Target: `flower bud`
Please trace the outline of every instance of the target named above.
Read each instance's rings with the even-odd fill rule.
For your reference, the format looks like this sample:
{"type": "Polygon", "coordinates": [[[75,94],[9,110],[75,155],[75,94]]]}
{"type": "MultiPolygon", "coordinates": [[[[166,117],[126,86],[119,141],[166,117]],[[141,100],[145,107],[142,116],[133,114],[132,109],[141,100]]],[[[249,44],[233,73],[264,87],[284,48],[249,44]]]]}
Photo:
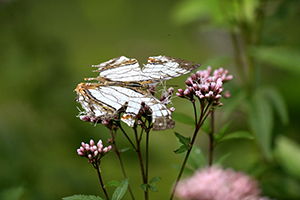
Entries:
{"type": "Polygon", "coordinates": [[[80,120],[87,122],[91,121],[90,120],[90,117],[87,115],[81,115],[83,116],[79,116],[80,120]]]}
{"type": "Polygon", "coordinates": [[[95,145],[95,143],[91,138],[90,143],[91,146],[95,145]]]}

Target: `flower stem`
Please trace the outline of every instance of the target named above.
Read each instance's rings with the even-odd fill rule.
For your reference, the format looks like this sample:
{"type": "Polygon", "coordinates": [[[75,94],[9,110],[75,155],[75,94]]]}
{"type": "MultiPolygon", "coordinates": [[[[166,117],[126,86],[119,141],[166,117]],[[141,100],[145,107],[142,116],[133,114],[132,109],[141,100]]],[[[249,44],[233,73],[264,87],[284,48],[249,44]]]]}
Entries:
{"type": "Polygon", "coordinates": [[[213,135],[214,133],[214,112],[212,109],[211,114],[210,128],[209,139],[209,149],[208,164],[210,166],[212,165],[213,157],[214,141],[213,135]]]}
{"type": "MultiPolygon", "coordinates": [[[[112,147],[117,156],[122,172],[125,179],[127,178],[125,170],[121,157],[120,152],[117,147],[115,140],[115,135],[110,128],[110,131],[112,139],[112,147]]],[[[131,188],[129,184],[128,186],[128,189],[130,193],[132,200],[134,200],[135,199],[131,188]]]]}
{"type": "Polygon", "coordinates": [[[98,165],[97,164],[97,168],[95,167],[97,172],[100,183],[103,191],[107,200],[109,200],[109,198],[106,190],[104,186],[103,180],[102,179],[100,170],[98,165]]]}
{"type": "MultiPolygon", "coordinates": [[[[188,159],[193,147],[195,140],[200,129],[206,119],[210,113],[211,112],[211,108],[206,114],[202,112],[200,117],[199,122],[196,123],[196,127],[194,132],[193,137],[189,145],[190,147],[187,151],[185,158],[182,165],[176,181],[174,186],[172,192],[170,199],[171,200],[173,199],[178,183],[181,178],[183,172],[188,159]]],[[[194,112],[196,112],[196,108],[194,106],[194,112]]],[[[210,104],[209,104],[206,106],[210,106],[210,104]]],[[[203,111],[203,107],[201,110],[203,111]]],[[[206,110],[207,112],[207,109],[206,110]]]]}
{"type": "MultiPolygon", "coordinates": [[[[147,184],[147,180],[144,166],[143,162],[143,158],[142,158],[140,142],[141,141],[141,137],[140,135],[140,139],[139,139],[136,127],[132,128],[134,129],[135,136],[137,145],[136,152],[138,156],[140,165],[141,172],[143,183],[143,184],[147,184]]],[[[146,187],[146,190],[144,192],[145,200],[148,200],[148,187],[146,187]]]]}

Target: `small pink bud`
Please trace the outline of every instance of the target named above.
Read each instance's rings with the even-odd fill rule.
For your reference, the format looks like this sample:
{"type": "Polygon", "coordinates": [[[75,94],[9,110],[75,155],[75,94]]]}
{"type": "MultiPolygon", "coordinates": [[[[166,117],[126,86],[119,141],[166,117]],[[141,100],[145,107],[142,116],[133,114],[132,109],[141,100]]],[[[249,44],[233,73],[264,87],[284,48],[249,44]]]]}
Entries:
{"type": "Polygon", "coordinates": [[[182,93],[185,95],[189,95],[190,94],[190,90],[188,89],[187,89],[182,93]]]}
{"type": "Polygon", "coordinates": [[[91,121],[90,120],[90,117],[86,115],[81,115],[83,116],[79,116],[80,120],[87,122],[91,121]]]}
{"type": "Polygon", "coordinates": [[[97,143],[98,150],[99,148],[100,150],[104,147],[103,146],[102,140],[98,140],[100,141],[97,143]]]}
{"type": "Polygon", "coordinates": [[[178,97],[182,97],[183,95],[180,93],[176,93],[176,94],[178,97]]]}
{"type": "Polygon", "coordinates": [[[96,158],[99,152],[97,150],[94,152],[94,155],[96,158]]]}
{"type": "Polygon", "coordinates": [[[91,138],[90,143],[91,146],[95,145],[95,143],[91,138]]]}
{"type": "Polygon", "coordinates": [[[191,78],[189,77],[188,77],[185,83],[186,83],[187,86],[192,86],[193,82],[191,78]]]}
{"type": "Polygon", "coordinates": [[[174,92],[174,88],[172,87],[171,86],[168,90],[169,95],[172,95],[174,92]]]}
{"type": "Polygon", "coordinates": [[[192,72],[190,76],[191,78],[191,79],[195,81],[196,79],[197,81],[197,78],[195,74],[193,73],[192,72]]]}
{"type": "Polygon", "coordinates": [[[176,111],[175,110],[174,106],[173,108],[172,106],[169,110],[172,112],[176,111]]]}

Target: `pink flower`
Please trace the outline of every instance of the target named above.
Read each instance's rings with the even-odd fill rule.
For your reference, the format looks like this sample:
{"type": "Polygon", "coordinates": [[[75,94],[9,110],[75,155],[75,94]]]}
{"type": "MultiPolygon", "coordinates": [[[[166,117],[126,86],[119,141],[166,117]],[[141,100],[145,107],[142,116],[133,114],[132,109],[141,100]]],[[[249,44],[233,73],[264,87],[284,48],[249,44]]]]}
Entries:
{"type": "Polygon", "coordinates": [[[179,182],[177,187],[176,194],[179,198],[189,200],[266,200],[269,198],[264,198],[260,197],[260,191],[258,187],[258,182],[252,179],[248,176],[240,172],[236,172],[230,169],[225,170],[219,167],[211,167],[209,168],[201,169],[195,172],[195,174],[191,177],[179,182]]]}

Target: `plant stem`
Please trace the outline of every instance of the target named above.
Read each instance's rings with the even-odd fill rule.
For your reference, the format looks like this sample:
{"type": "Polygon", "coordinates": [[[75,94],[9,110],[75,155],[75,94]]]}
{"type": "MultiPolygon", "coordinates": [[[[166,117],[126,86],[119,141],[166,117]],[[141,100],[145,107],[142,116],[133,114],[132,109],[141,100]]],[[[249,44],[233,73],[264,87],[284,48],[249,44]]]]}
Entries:
{"type": "MultiPolygon", "coordinates": [[[[195,140],[200,129],[202,125],[208,116],[210,114],[211,110],[209,110],[206,115],[202,112],[201,111],[201,115],[199,120],[200,121],[196,123],[196,127],[194,132],[193,137],[190,144],[190,148],[187,152],[184,160],[179,173],[176,181],[171,194],[170,200],[172,200],[174,196],[178,183],[181,177],[183,172],[188,159],[193,147],[195,140]]],[[[201,110],[202,111],[203,111],[203,106],[201,110]]],[[[209,106],[210,106],[210,104],[206,105],[209,106]]],[[[193,111],[196,112],[196,111],[197,110],[193,111]]]]}
{"type": "MultiPolygon", "coordinates": [[[[134,129],[135,136],[137,145],[136,152],[138,156],[140,165],[141,172],[143,183],[143,184],[147,184],[147,180],[145,171],[143,162],[143,158],[142,158],[140,142],[142,140],[139,140],[138,134],[136,128],[137,127],[132,128],[134,129]]],[[[148,200],[148,187],[146,187],[146,191],[144,191],[145,200],[148,200]]]]}
{"type": "MultiPolygon", "coordinates": [[[[117,156],[122,172],[125,179],[127,178],[124,166],[122,161],[120,152],[117,147],[115,140],[115,134],[113,133],[111,129],[110,130],[110,131],[112,139],[112,147],[117,156]]],[[[134,200],[135,199],[132,191],[130,185],[128,185],[128,189],[132,198],[132,200],[134,200]]]]}
{"type": "Polygon", "coordinates": [[[214,141],[213,135],[214,133],[214,112],[212,109],[211,114],[210,128],[209,139],[209,151],[208,162],[208,166],[211,166],[213,161],[213,157],[214,141]]]}
{"type": "Polygon", "coordinates": [[[95,166],[98,176],[101,186],[107,200],[109,200],[109,198],[106,190],[104,186],[104,184],[102,180],[101,173],[98,165],[96,166],[95,166]]]}

